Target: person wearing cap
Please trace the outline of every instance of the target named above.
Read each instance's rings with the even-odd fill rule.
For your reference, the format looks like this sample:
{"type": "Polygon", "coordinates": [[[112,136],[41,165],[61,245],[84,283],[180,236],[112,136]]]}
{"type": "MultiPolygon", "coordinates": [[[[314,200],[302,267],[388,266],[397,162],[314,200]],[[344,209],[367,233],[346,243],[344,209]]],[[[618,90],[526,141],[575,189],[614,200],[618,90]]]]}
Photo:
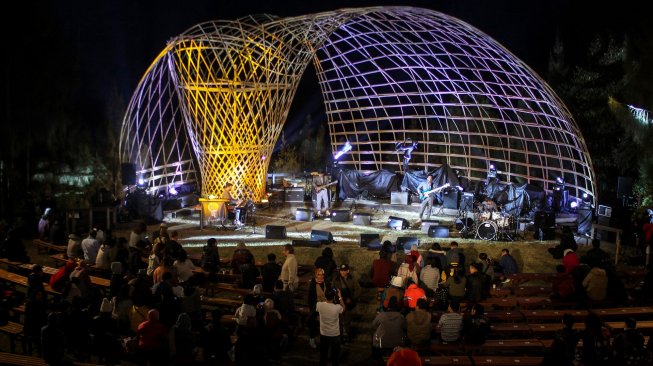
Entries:
{"type": "Polygon", "coordinates": [[[580,265],[580,261],[578,257],[575,252],[571,249],[565,249],[563,253],[563,258],[562,263],[565,267],[567,273],[572,273],[573,270],[580,265]]]}
{"type": "Polygon", "coordinates": [[[346,264],[342,264],[339,268],[338,273],[333,282],[334,287],[339,290],[342,295],[344,303],[346,307],[341,324],[342,331],[341,334],[346,341],[351,334],[350,330],[351,324],[351,313],[356,306],[359,300],[361,292],[361,289],[357,279],[350,273],[350,267],[346,264]]]}

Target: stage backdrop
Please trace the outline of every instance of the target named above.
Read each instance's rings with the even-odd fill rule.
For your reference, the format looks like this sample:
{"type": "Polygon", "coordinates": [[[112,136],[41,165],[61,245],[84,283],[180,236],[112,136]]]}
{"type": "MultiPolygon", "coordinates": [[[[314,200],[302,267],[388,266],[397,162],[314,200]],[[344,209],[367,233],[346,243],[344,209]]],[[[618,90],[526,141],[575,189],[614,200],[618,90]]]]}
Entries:
{"type": "Polygon", "coordinates": [[[384,170],[368,173],[364,173],[354,170],[341,170],[339,177],[339,198],[343,200],[349,198],[356,198],[365,192],[370,195],[379,198],[385,198],[390,196],[390,192],[398,190],[399,177],[396,173],[384,170]]]}

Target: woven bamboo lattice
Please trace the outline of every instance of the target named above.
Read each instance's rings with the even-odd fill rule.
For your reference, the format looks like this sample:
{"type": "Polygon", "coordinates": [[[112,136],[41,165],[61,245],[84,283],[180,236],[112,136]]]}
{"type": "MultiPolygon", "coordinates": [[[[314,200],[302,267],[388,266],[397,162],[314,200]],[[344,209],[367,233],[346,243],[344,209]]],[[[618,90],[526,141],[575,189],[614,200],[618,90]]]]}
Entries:
{"type": "Polygon", "coordinates": [[[341,160],[343,166],[360,170],[401,170],[402,155],[395,150],[395,144],[409,138],[420,142],[409,167],[413,169],[433,168],[446,163],[474,181],[484,179],[491,163],[503,172],[506,180],[536,184],[548,188],[557,176],[564,177],[571,194],[577,197],[582,193],[594,194],[594,174],[584,141],[569,112],[551,89],[526,65],[491,38],[467,24],[435,11],[408,7],[379,7],[352,9],[281,19],[269,16],[251,17],[230,22],[212,22],[201,24],[172,40],[147,72],[133,98],[124,122],[121,139],[123,160],[138,163],[154,187],[162,187],[178,179],[193,180],[196,165],[201,175],[203,195],[218,194],[225,182],[235,182],[237,195],[250,195],[255,199],[263,198],[269,156],[282,128],[299,80],[308,63],[314,61],[326,108],[333,154],[348,140],[354,147],[341,160]]]}

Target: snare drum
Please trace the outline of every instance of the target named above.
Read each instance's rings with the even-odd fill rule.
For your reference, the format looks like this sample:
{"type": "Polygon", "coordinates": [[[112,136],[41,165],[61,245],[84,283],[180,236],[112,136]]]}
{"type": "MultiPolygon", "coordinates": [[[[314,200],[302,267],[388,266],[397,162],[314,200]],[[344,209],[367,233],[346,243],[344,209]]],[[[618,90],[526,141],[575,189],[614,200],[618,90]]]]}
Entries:
{"type": "Polygon", "coordinates": [[[483,221],[478,227],[477,230],[477,237],[484,240],[495,240],[498,230],[497,224],[493,221],[483,221]]]}
{"type": "Polygon", "coordinates": [[[496,223],[498,227],[507,227],[511,224],[512,218],[512,216],[511,215],[503,214],[495,220],[496,223]]]}

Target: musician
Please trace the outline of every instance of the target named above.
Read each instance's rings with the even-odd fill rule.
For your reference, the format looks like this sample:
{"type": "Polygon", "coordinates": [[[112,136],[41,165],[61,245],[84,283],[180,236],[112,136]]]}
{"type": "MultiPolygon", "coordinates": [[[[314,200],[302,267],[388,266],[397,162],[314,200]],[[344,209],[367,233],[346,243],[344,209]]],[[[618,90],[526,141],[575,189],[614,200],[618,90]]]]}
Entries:
{"type": "MultiPolygon", "coordinates": [[[[233,188],[233,183],[226,183],[221,197],[223,199],[228,203],[236,206],[234,210],[234,225],[241,226],[245,225],[240,221],[240,215],[241,211],[239,209],[243,201],[237,199],[232,196],[231,192],[233,188]]],[[[224,217],[227,218],[226,212],[225,213],[224,217]]],[[[226,211],[226,205],[224,210],[226,211]]]]}
{"type": "Polygon", "coordinates": [[[323,172],[319,172],[317,177],[313,178],[313,188],[316,194],[316,217],[319,218],[322,216],[322,212],[324,209],[324,216],[330,216],[329,207],[329,198],[328,191],[326,187],[329,183],[328,179],[323,172]]]}
{"type": "Polygon", "coordinates": [[[488,212],[493,213],[491,212],[496,212],[498,208],[496,204],[493,200],[488,197],[487,196],[483,202],[482,201],[481,207],[484,212],[488,212]]]}
{"type": "MultiPolygon", "coordinates": [[[[420,221],[425,210],[427,210],[427,219],[429,219],[431,215],[432,208],[434,203],[434,198],[432,192],[431,194],[427,194],[423,196],[420,205],[419,219],[420,221]]],[[[425,182],[420,183],[417,188],[417,189],[421,196],[424,192],[430,191],[434,189],[433,184],[433,177],[430,175],[428,175],[425,182]]]]}

